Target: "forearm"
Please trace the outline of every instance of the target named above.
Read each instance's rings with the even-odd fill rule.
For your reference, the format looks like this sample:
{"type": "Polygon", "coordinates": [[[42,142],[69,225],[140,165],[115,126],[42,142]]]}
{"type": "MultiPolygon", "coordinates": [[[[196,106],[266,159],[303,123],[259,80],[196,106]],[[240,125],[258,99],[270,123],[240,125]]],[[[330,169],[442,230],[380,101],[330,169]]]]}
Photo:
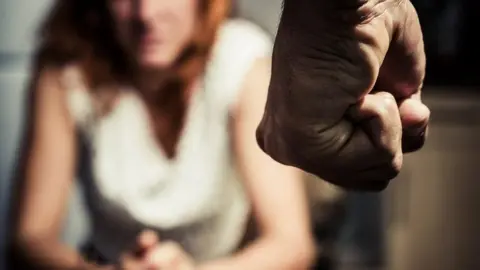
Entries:
{"type": "Polygon", "coordinates": [[[16,269],[63,269],[90,270],[105,269],[101,267],[87,262],[77,251],[58,241],[54,241],[39,239],[30,239],[18,241],[12,246],[11,252],[12,252],[11,268],[16,269]]]}
{"type": "Polygon", "coordinates": [[[246,269],[257,270],[295,270],[310,269],[313,263],[314,257],[314,246],[311,241],[293,242],[272,239],[264,237],[254,242],[243,250],[230,257],[220,259],[202,264],[196,269],[201,270],[221,270],[225,269],[234,270],[242,270],[246,269]]]}

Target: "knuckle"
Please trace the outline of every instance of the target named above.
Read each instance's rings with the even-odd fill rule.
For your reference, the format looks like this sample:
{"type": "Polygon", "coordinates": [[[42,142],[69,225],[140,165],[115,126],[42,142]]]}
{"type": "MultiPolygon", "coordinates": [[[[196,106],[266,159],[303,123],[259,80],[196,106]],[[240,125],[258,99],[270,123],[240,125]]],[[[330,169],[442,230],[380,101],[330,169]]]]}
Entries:
{"type": "Polygon", "coordinates": [[[377,165],[370,165],[369,169],[366,169],[365,172],[369,172],[370,179],[365,179],[371,181],[388,181],[398,176],[400,172],[403,165],[403,153],[400,151],[383,151],[378,153],[376,161],[372,163],[377,165]]]}
{"type": "Polygon", "coordinates": [[[398,170],[402,167],[403,163],[403,156],[402,149],[400,149],[400,145],[397,146],[399,147],[385,147],[382,149],[380,149],[380,152],[378,156],[380,161],[381,160],[382,160],[384,164],[389,164],[388,166],[392,167],[393,169],[398,168],[398,170]]]}
{"type": "Polygon", "coordinates": [[[396,156],[384,165],[381,172],[381,179],[384,180],[391,180],[399,175],[400,172],[402,167],[403,161],[403,154],[402,156],[401,154],[396,156]]]}
{"type": "Polygon", "coordinates": [[[376,145],[379,151],[379,157],[385,160],[391,160],[395,158],[398,152],[402,152],[401,145],[402,135],[402,131],[400,126],[394,127],[396,126],[386,127],[389,128],[394,128],[389,131],[384,131],[379,135],[378,142],[376,145]]]}
{"type": "Polygon", "coordinates": [[[396,157],[399,150],[398,147],[393,146],[390,142],[386,142],[382,141],[378,144],[377,143],[376,156],[377,160],[382,162],[384,163],[393,161],[396,157]]]}
{"type": "Polygon", "coordinates": [[[379,99],[378,107],[378,111],[379,111],[381,116],[383,116],[387,117],[397,110],[398,110],[398,106],[395,98],[392,94],[385,92],[379,92],[377,95],[379,99]]]}
{"type": "Polygon", "coordinates": [[[395,176],[399,174],[403,165],[403,154],[400,152],[394,157],[391,163],[391,168],[392,174],[395,174],[395,176]]]}

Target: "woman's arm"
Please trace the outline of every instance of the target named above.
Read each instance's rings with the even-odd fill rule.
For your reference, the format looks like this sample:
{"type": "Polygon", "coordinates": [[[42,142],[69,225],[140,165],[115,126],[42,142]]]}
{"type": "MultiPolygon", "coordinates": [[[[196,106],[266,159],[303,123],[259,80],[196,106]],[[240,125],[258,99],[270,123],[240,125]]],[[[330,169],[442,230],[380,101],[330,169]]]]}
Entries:
{"type": "Polygon", "coordinates": [[[78,269],[85,265],[80,255],[75,251],[62,244],[59,239],[67,204],[67,200],[70,195],[74,176],[75,156],[75,128],[66,106],[65,91],[59,82],[59,70],[47,69],[38,74],[32,85],[31,100],[28,105],[30,110],[25,145],[25,151],[19,169],[20,192],[16,202],[13,221],[13,240],[12,251],[15,259],[11,263],[15,265],[22,264],[22,269],[78,269]]]}
{"type": "Polygon", "coordinates": [[[301,177],[301,172],[294,168],[282,165],[274,161],[263,152],[257,144],[255,137],[255,130],[261,119],[265,105],[270,75],[270,59],[258,59],[247,76],[237,106],[234,111],[233,136],[235,150],[244,181],[252,203],[255,217],[260,227],[260,237],[250,245],[232,257],[210,262],[200,266],[200,269],[228,269],[232,270],[255,269],[268,270],[309,269],[314,258],[314,245],[310,225],[306,194],[304,188],[304,182],[301,177]]]}

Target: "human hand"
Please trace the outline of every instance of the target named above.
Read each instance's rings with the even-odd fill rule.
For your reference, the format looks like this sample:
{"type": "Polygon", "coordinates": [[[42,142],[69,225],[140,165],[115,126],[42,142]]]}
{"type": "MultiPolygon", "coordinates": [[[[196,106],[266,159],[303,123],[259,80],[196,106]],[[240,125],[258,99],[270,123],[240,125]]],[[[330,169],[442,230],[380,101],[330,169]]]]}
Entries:
{"type": "Polygon", "coordinates": [[[190,270],[194,269],[193,259],[185,252],[181,246],[174,242],[169,241],[161,242],[156,233],[147,229],[138,236],[135,249],[122,255],[120,262],[120,269],[137,269],[160,270],[190,270]]]}
{"type": "Polygon", "coordinates": [[[148,269],[149,265],[148,260],[146,260],[146,254],[155,248],[159,241],[157,234],[154,232],[149,230],[145,230],[138,235],[137,240],[133,249],[123,253],[120,258],[119,262],[116,268],[119,269],[125,270],[144,269],[148,269]]]}
{"type": "Polygon", "coordinates": [[[415,10],[409,0],[285,0],[284,9],[278,31],[273,56],[272,76],[264,116],[257,130],[257,140],[261,148],[274,159],[281,163],[297,167],[347,189],[376,191],[384,189],[390,180],[398,174],[401,168],[403,152],[415,151],[423,146],[430,112],[420,99],[425,66],[425,59],[422,34],[415,10]],[[352,108],[362,108],[373,118],[365,128],[365,118],[351,117],[352,108]],[[382,89],[391,94],[370,95],[374,89],[382,89]]]}
{"type": "Polygon", "coordinates": [[[191,270],[195,269],[194,262],[188,253],[178,244],[174,242],[169,241],[158,244],[154,247],[148,251],[145,255],[145,259],[151,270],[191,270]]]}

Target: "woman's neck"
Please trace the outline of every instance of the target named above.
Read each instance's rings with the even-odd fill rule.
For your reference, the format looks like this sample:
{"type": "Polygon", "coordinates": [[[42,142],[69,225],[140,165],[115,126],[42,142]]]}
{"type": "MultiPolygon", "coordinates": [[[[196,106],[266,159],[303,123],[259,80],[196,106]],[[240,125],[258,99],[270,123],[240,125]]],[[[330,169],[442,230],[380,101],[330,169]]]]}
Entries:
{"type": "Polygon", "coordinates": [[[143,69],[137,71],[134,77],[134,84],[136,88],[140,91],[144,93],[153,93],[159,91],[161,88],[162,82],[164,82],[167,77],[165,70],[153,69],[143,69]]]}
{"type": "Polygon", "coordinates": [[[143,96],[151,114],[154,131],[160,146],[164,151],[166,155],[170,158],[174,157],[177,144],[180,138],[184,123],[190,100],[197,86],[198,79],[186,85],[175,83],[171,84],[168,82],[170,74],[166,72],[152,71],[144,71],[134,78],[135,87],[143,96]]]}

